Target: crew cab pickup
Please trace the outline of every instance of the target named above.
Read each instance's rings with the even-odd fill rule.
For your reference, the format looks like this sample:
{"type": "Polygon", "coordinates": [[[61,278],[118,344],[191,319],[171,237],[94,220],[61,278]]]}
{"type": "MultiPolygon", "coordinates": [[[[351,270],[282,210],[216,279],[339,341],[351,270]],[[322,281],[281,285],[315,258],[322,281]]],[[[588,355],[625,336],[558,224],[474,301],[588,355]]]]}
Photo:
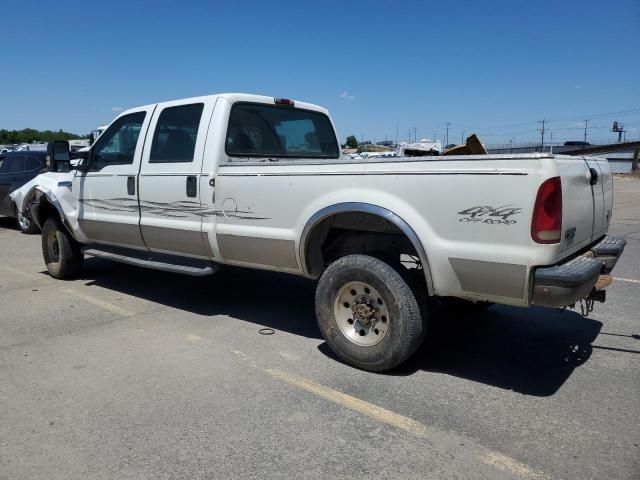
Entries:
{"type": "Polygon", "coordinates": [[[428,319],[427,300],[434,297],[456,297],[478,305],[497,303],[521,306],[564,307],[582,301],[604,300],[603,287],[625,246],[624,240],[606,236],[612,213],[613,180],[606,159],[543,154],[436,156],[355,160],[342,157],[333,123],[325,109],[309,103],[247,94],[221,94],[160,103],[129,109],[118,116],[85,154],[79,165],[71,167],[68,145],[60,141],[48,145],[54,171],[41,175],[12,195],[18,207],[42,228],[42,250],[47,269],[54,278],[71,278],[80,272],[85,254],[141,266],[192,275],[211,275],[223,264],[285,272],[317,280],[316,315],[324,338],[339,357],[360,368],[377,371],[387,370],[406,360],[422,342],[428,319]]]}

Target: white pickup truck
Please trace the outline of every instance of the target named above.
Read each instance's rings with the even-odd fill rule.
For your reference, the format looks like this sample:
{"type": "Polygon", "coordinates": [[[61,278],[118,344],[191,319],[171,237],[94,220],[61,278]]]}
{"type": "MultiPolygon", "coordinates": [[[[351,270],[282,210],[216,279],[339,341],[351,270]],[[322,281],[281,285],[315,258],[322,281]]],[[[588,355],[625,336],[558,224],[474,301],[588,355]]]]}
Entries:
{"type": "Polygon", "coordinates": [[[564,307],[582,301],[604,300],[603,286],[625,246],[624,240],[606,236],[612,212],[612,178],[606,159],[542,154],[410,157],[355,160],[342,157],[333,124],[325,108],[303,102],[244,94],[221,94],[148,105],[124,111],[97,140],[77,167],[69,167],[68,144],[54,141],[49,147],[53,168],[13,194],[15,203],[42,228],[42,249],[47,268],[52,277],[64,279],[79,274],[85,254],[142,266],[193,275],[213,274],[221,263],[284,272],[317,279],[316,312],[322,334],[339,358],[361,368],[376,371],[388,370],[406,360],[422,342],[428,319],[427,299],[434,297],[457,297],[482,307],[490,302],[520,306],[564,307]]]}

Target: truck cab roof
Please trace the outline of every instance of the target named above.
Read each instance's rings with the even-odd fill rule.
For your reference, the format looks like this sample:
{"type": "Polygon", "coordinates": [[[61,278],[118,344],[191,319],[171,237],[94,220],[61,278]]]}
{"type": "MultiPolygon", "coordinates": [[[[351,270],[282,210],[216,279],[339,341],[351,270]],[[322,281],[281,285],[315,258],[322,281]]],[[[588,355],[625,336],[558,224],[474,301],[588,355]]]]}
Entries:
{"type": "MultiPolygon", "coordinates": [[[[194,103],[213,100],[218,98],[222,98],[230,103],[245,102],[257,103],[274,104],[278,97],[260,95],[244,93],[222,93],[218,94],[213,94],[209,95],[170,100],[131,108],[122,112],[120,116],[154,105],[161,106],[165,104],[178,101],[188,103],[192,102],[194,103]]],[[[329,116],[328,110],[318,105],[291,99],[294,108],[317,111],[329,116]]]]}

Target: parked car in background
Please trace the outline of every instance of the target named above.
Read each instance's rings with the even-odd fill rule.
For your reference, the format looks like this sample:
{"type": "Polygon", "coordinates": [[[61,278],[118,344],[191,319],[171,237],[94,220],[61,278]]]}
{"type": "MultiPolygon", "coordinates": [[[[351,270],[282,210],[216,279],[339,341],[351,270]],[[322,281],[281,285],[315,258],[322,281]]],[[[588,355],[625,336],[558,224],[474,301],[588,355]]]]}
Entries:
{"type": "Polygon", "coordinates": [[[31,220],[28,212],[18,212],[14,203],[11,199],[9,194],[34,178],[46,167],[46,151],[20,151],[16,152],[8,152],[0,155],[0,215],[8,216],[17,219],[18,226],[23,233],[29,234],[38,232],[39,229],[31,220]]]}

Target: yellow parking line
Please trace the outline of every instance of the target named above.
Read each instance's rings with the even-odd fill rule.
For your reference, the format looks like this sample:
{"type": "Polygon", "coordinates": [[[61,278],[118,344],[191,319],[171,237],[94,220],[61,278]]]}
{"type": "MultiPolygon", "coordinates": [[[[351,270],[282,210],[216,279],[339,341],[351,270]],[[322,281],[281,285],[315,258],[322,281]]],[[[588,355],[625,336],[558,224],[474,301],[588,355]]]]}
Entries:
{"type": "Polygon", "coordinates": [[[92,296],[84,294],[72,289],[64,289],[64,292],[86,301],[87,302],[102,308],[116,314],[127,317],[134,315],[134,312],[132,312],[119,306],[92,296]]]}
{"type": "Polygon", "coordinates": [[[7,271],[23,277],[25,278],[38,280],[42,278],[35,275],[30,274],[14,268],[6,266],[2,268],[7,271]]]}
{"type": "MultiPolygon", "coordinates": [[[[74,296],[99,307],[116,314],[127,317],[135,315],[135,313],[107,301],[99,299],[90,295],[85,294],[72,289],[63,289],[64,292],[74,296]]],[[[25,278],[33,280],[41,280],[46,277],[37,276],[12,267],[5,267],[2,268],[7,271],[25,278]]]]}
{"type": "Polygon", "coordinates": [[[632,283],[636,283],[640,284],[640,280],[630,279],[624,278],[614,277],[614,280],[619,281],[632,283]]]}
{"type": "MultiPolygon", "coordinates": [[[[432,434],[452,435],[451,433],[441,432],[427,426],[417,421],[365,401],[325,386],[303,377],[277,369],[266,369],[266,373],[277,379],[330,401],[374,419],[410,433],[419,438],[425,438],[432,434]]],[[[541,479],[548,478],[544,473],[536,470],[505,455],[477,445],[476,460],[522,478],[531,479],[541,479]]]]}
{"type": "Polygon", "coordinates": [[[428,433],[427,427],[419,422],[354,397],[324,386],[302,377],[282,371],[273,369],[269,369],[265,371],[273,377],[283,381],[314,394],[379,421],[393,426],[419,437],[426,437],[428,433]]]}

